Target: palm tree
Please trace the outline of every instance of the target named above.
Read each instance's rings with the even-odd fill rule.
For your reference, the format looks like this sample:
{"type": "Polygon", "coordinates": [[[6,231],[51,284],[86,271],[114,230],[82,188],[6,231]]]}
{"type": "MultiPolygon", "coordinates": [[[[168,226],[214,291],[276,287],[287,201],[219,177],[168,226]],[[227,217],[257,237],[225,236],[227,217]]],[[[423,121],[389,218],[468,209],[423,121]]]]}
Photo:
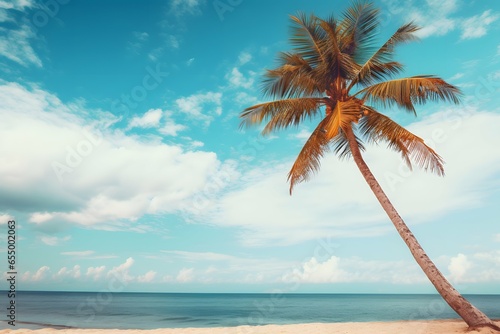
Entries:
{"type": "Polygon", "coordinates": [[[340,20],[332,16],[325,19],[301,13],[292,17],[292,35],[290,40],[294,51],[279,53],[279,66],[267,71],[262,87],[265,95],[273,100],[252,106],[241,112],[242,121],[241,126],[250,126],[266,122],[262,134],[296,125],[307,119],[320,118],[319,122],[300,152],[288,175],[290,194],[297,183],[308,180],[312,174],[319,169],[321,157],[330,150],[340,157],[352,157],[358,168],[417,262],[440,294],[451,307],[472,328],[487,327],[500,330],[488,317],[469,302],[451,285],[430,259],[395,209],[363,159],[364,142],[370,143],[384,141],[388,143],[388,147],[400,153],[405,162],[411,169],[412,162],[426,170],[444,175],[443,159],[420,138],[375,109],[373,105],[385,107],[397,106],[416,115],[415,106],[426,102],[443,100],[458,104],[461,93],[458,88],[437,77],[426,75],[403,78],[393,78],[403,70],[403,65],[393,60],[394,49],[397,45],[418,39],[414,34],[419,28],[413,23],[404,24],[381,46],[376,48],[374,44],[379,26],[378,11],[370,2],[356,1],[345,11],[340,20]]]}

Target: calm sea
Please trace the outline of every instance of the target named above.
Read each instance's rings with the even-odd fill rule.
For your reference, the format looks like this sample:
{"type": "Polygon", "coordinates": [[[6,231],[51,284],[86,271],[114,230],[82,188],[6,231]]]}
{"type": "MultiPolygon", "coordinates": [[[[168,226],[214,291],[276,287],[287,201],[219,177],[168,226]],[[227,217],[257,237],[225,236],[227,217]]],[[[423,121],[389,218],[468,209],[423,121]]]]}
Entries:
{"type": "MultiPolygon", "coordinates": [[[[16,300],[16,328],[27,328],[36,329],[44,327],[66,328],[70,327],[89,328],[144,329],[194,327],[223,327],[245,325],[286,324],[320,322],[352,322],[457,318],[454,312],[436,295],[366,294],[196,294],[158,293],[100,293],[78,292],[18,292],[16,300]]],[[[500,295],[468,295],[467,298],[491,318],[500,318],[500,295]]],[[[0,324],[0,329],[12,328],[3,320],[0,324]]],[[[0,316],[2,320],[7,318],[4,310],[0,316]]],[[[0,308],[6,310],[5,305],[0,308]]]]}

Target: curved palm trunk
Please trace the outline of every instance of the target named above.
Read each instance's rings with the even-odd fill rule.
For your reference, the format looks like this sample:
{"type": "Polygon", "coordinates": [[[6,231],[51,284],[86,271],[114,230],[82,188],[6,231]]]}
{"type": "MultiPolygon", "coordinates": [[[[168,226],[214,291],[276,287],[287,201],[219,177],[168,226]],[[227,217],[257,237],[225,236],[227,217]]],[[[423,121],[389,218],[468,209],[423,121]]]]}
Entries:
{"type": "Polygon", "coordinates": [[[442,297],[459,316],[469,325],[469,329],[474,329],[482,327],[489,327],[494,329],[500,331],[500,327],[495,324],[483,313],[462,296],[448,281],[431,260],[425,252],[413,234],[398,213],[383,190],[365,162],[362,156],[351,127],[345,130],[353,158],[363,176],[380,203],[409,249],[416,261],[442,297]]]}

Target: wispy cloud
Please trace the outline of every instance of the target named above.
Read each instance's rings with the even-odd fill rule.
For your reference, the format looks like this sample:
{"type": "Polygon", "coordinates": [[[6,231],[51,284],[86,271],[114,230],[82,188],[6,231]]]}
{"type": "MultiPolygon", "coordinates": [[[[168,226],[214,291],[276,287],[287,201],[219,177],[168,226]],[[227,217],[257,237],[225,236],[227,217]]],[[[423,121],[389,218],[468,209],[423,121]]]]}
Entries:
{"type": "Polygon", "coordinates": [[[171,136],[177,136],[179,132],[183,131],[187,129],[187,126],[180,124],[176,123],[176,121],[172,118],[173,112],[169,111],[168,111],[166,112],[165,113],[165,118],[166,120],[164,124],[160,129],[159,127],[159,132],[164,135],[171,136]]]}
{"type": "Polygon", "coordinates": [[[50,267],[46,266],[42,266],[34,273],[33,274],[29,271],[25,272],[22,276],[21,274],[21,280],[27,282],[37,282],[42,280],[46,278],[48,275],[50,271],[50,267]]]}
{"type": "Polygon", "coordinates": [[[182,259],[183,261],[194,262],[201,262],[210,261],[208,262],[217,261],[232,261],[238,259],[237,257],[230,255],[218,253],[208,252],[198,252],[176,251],[161,251],[170,256],[182,259]]]}
{"type": "Polygon", "coordinates": [[[49,246],[55,246],[68,241],[71,239],[71,236],[60,237],[50,236],[41,236],[40,239],[43,243],[49,246]]]}
{"type": "Polygon", "coordinates": [[[62,252],[61,255],[79,257],[85,257],[90,256],[96,253],[94,252],[96,251],[88,250],[86,251],[78,251],[62,252]]]}
{"type": "Polygon", "coordinates": [[[176,277],[176,280],[181,283],[187,283],[193,281],[195,277],[194,276],[194,268],[184,268],[180,270],[176,277]]]}
{"type": "Polygon", "coordinates": [[[456,73],[456,74],[449,78],[447,81],[454,81],[459,79],[463,77],[464,75],[464,73],[456,73]]]}
{"type": "Polygon", "coordinates": [[[103,278],[106,268],[105,266],[100,266],[98,267],[89,267],[86,272],[86,276],[93,279],[94,280],[99,280],[102,276],[103,278]]]}
{"type": "Polygon", "coordinates": [[[42,62],[35,52],[30,42],[35,38],[35,35],[31,28],[27,25],[23,25],[18,29],[12,29],[0,28],[0,34],[4,35],[4,38],[0,39],[0,55],[25,67],[30,65],[34,65],[38,67],[42,67],[42,62]]]}
{"type": "Polygon", "coordinates": [[[413,284],[425,282],[426,278],[416,265],[417,264],[401,261],[396,261],[364,260],[355,257],[347,258],[341,258],[336,256],[332,256],[322,261],[314,257],[304,262],[299,266],[287,272],[282,276],[281,280],[286,283],[336,283],[359,282],[367,283],[370,282],[390,282],[394,284],[413,284]]]}
{"type": "Polygon", "coordinates": [[[18,11],[22,12],[29,8],[31,8],[35,5],[33,0],[0,0],[0,22],[15,21],[11,14],[11,11],[18,11]]]}
{"type": "Polygon", "coordinates": [[[291,136],[294,138],[298,139],[302,141],[304,141],[310,137],[312,132],[310,130],[306,129],[301,129],[299,132],[291,136]]]}
{"type": "Polygon", "coordinates": [[[138,282],[141,283],[148,283],[153,282],[155,278],[157,273],[154,271],[148,271],[146,274],[138,276],[137,279],[138,282]]]}
{"type": "Polygon", "coordinates": [[[201,13],[201,7],[205,4],[205,0],[171,0],[170,7],[171,12],[179,16],[187,14],[196,15],[202,14],[201,13]]]}
{"type": "Polygon", "coordinates": [[[476,15],[466,19],[461,23],[462,32],[461,35],[461,39],[469,39],[478,38],[483,36],[487,34],[487,30],[489,25],[496,21],[499,17],[499,15],[491,13],[491,10],[487,10],[480,15],[476,15]]]}
{"type": "Polygon", "coordinates": [[[134,31],[132,34],[132,39],[128,44],[128,50],[129,50],[137,54],[139,54],[143,47],[149,39],[150,35],[146,32],[142,32],[134,31]]]}
{"type": "Polygon", "coordinates": [[[231,71],[226,75],[226,79],[228,80],[231,88],[240,88],[240,87],[248,89],[252,87],[254,83],[254,78],[256,74],[255,72],[250,71],[246,77],[237,67],[233,67],[231,71]]]}
{"type": "Polygon", "coordinates": [[[142,128],[154,128],[159,126],[161,118],[162,118],[163,112],[161,109],[151,109],[148,111],[142,116],[133,117],[130,121],[129,124],[129,128],[133,128],[137,127],[142,128]]]}
{"type": "Polygon", "coordinates": [[[81,276],[81,269],[79,265],[75,265],[71,270],[66,267],[61,268],[54,276],[55,279],[59,279],[70,278],[79,279],[81,276]]]}
{"type": "Polygon", "coordinates": [[[422,38],[433,36],[442,36],[456,30],[460,30],[462,40],[482,37],[487,34],[488,26],[498,18],[498,15],[488,10],[479,15],[474,15],[470,17],[463,17],[458,15],[461,3],[457,0],[430,0],[424,1],[406,0],[402,1],[398,0],[384,0],[388,7],[390,13],[394,14],[394,16],[400,16],[404,17],[405,21],[412,21],[419,25],[422,29],[417,32],[417,35],[422,38]]]}
{"type": "Polygon", "coordinates": [[[244,65],[251,61],[253,57],[252,56],[249,52],[241,52],[238,58],[238,60],[240,65],[244,65]]]}
{"type": "Polygon", "coordinates": [[[205,126],[208,126],[213,120],[215,116],[221,115],[222,111],[222,93],[208,92],[204,93],[195,94],[185,97],[178,98],[175,103],[179,111],[185,114],[195,121],[199,121],[203,122],[205,126]]]}

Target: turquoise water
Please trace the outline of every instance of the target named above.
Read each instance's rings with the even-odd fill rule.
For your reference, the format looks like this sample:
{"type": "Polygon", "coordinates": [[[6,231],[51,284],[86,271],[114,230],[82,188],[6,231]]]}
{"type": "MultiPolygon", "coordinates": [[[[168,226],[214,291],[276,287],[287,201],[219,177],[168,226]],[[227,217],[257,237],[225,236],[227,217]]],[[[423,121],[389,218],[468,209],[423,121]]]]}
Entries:
{"type": "MultiPolygon", "coordinates": [[[[45,327],[64,328],[68,327],[89,328],[144,329],[197,327],[221,327],[245,325],[283,324],[322,322],[352,322],[457,318],[456,314],[436,295],[346,294],[186,294],[168,293],[107,293],[75,292],[18,292],[16,302],[16,329],[23,328],[35,329],[45,327]]],[[[466,298],[492,318],[500,318],[500,295],[470,295],[466,298]]],[[[0,329],[11,328],[4,320],[0,325],[0,329]]]]}

